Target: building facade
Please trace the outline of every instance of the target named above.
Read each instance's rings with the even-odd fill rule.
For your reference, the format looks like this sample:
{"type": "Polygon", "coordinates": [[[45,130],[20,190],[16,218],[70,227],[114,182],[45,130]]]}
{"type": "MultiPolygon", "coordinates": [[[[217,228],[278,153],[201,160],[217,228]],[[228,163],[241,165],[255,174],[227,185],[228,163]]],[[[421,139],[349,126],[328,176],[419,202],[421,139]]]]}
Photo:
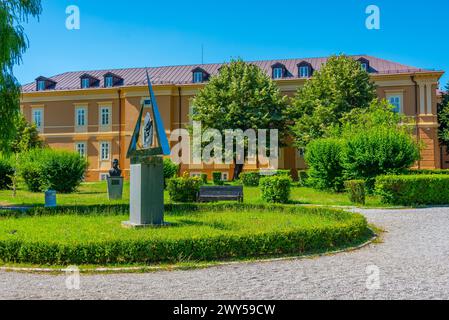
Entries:
{"type": "MultiPolygon", "coordinates": [[[[118,159],[125,175],[129,175],[129,160],[125,157],[141,105],[148,97],[145,68],[137,69],[102,70],[83,72],[70,72],[51,77],[38,77],[35,82],[22,86],[21,109],[27,120],[36,124],[42,138],[50,147],[75,151],[86,157],[89,162],[89,169],[86,177],[86,181],[97,181],[106,178],[113,159],[118,159]]],[[[397,111],[415,119],[416,123],[415,134],[416,138],[424,147],[422,158],[416,166],[423,168],[449,168],[449,159],[441,149],[438,142],[437,97],[438,83],[444,72],[421,69],[369,56],[351,56],[360,63],[362,68],[369,72],[376,85],[379,98],[385,98],[395,106],[397,111]]],[[[192,109],[192,100],[197,92],[205,85],[210,77],[218,74],[222,64],[207,64],[203,65],[149,68],[158,104],[168,135],[174,130],[186,127],[189,123],[189,115],[192,109]]],[[[327,62],[327,58],[309,58],[251,62],[257,65],[276,81],[282,93],[290,97],[327,62]]],[[[281,149],[279,165],[281,169],[304,169],[305,165],[302,152],[291,147],[281,149]]],[[[227,165],[183,165],[181,170],[192,174],[207,173],[211,176],[212,171],[221,171],[224,179],[232,178],[232,168],[227,165]]],[[[258,169],[256,167],[246,166],[246,170],[258,169]]]]}

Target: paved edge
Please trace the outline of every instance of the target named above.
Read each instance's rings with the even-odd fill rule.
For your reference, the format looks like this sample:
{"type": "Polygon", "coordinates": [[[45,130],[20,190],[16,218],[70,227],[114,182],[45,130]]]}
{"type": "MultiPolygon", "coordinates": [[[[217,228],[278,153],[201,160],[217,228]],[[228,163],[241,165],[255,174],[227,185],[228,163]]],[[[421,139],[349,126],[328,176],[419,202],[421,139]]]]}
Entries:
{"type": "MultiPolygon", "coordinates": [[[[195,265],[191,267],[176,266],[176,265],[166,267],[148,266],[121,268],[109,268],[105,267],[80,269],[79,272],[84,274],[119,273],[145,273],[163,271],[169,271],[202,269],[216,267],[250,264],[263,263],[309,259],[334,255],[341,253],[345,253],[359,250],[371,244],[380,237],[372,228],[368,227],[374,236],[360,245],[334,251],[317,254],[306,255],[267,259],[261,259],[212,263],[207,263],[195,265]]],[[[0,272],[38,273],[56,274],[67,273],[69,267],[62,269],[43,268],[9,267],[0,267],[0,272]]]]}

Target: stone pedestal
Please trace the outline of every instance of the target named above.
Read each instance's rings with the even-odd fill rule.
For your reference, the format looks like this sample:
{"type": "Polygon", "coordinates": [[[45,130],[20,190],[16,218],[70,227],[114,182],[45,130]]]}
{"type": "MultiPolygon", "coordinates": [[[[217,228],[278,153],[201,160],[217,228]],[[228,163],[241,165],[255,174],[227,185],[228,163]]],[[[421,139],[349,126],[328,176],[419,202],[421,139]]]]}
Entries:
{"type": "Polygon", "coordinates": [[[108,192],[109,200],[120,200],[122,199],[123,191],[123,178],[121,177],[108,177],[107,181],[108,183],[108,192]]]}
{"type": "Polygon", "coordinates": [[[163,158],[158,156],[154,156],[144,160],[132,161],[130,172],[130,221],[122,223],[126,227],[139,227],[160,226],[164,226],[164,187],[163,164],[163,158]],[[143,163],[138,163],[139,161],[143,163]]]}

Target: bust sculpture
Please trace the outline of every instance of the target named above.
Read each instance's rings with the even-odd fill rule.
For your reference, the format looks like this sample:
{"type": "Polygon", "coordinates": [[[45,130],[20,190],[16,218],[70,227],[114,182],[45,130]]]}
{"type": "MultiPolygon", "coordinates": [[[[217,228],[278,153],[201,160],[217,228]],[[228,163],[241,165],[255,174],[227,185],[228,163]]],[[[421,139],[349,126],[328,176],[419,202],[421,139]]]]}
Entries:
{"type": "Polygon", "coordinates": [[[119,162],[116,158],[114,161],[113,159],[113,163],[112,167],[109,172],[110,177],[121,177],[121,173],[122,173],[121,169],[119,167],[119,162]]]}

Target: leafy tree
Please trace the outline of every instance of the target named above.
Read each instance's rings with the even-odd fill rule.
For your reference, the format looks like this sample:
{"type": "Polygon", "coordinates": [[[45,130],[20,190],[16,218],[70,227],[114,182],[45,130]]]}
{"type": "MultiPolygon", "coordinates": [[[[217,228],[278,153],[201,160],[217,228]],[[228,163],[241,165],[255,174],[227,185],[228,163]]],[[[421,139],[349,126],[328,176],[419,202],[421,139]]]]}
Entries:
{"type": "MultiPolygon", "coordinates": [[[[244,132],[248,129],[278,129],[281,143],[285,138],[288,131],[286,114],[287,104],[287,98],[282,96],[278,87],[261,69],[254,65],[246,63],[240,60],[236,60],[227,65],[223,66],[218,75],[211,78],[210,82],[200,91],[194,100],[193,120],[201,122],[203,129],[217,129],[224,135],[226,130],[240,129],[244,132]]],[[[243,169],[243,165],[235,164],[234,179],[238,178],[243,169]]],[[[236,164],[236,154],[233,160],[236,164]]]]}
{"type": "Polygon", "coordinates": [[[296,143],[298,147],[305,147],[311,140],[326,136],[330,130],[341,125],[341,120],[346,113],[350,112],[354,109],[360,109],[367,108],[376,96],[376,88],[374,84],[370,79],[369,74],[361,68],[359,63],[353,59],[344,55],[331,57],[320,71],[315,72],[313,78],[306,82],[305,86],[299,89],[293,100],[291,111],[291,118],[295,120],[295,124],[292,128],[296,139],[296,143]]]}
{"type": "Polygon", "coordinates": [[[36,17],[41,13],[41,4],[40,0],[1,0],[0,3],[0,149],[8,150],[9,142],[15,137],[15,129],[14,122],[16,117],[19,112],[19,106],[20,86],[13,74],[13,67],[21,62],[22,55],[28,47],[28,42],[21,23],[26,22],[29,16],[36,17]]]}
{"type": "Polygon", "coordinates": [[[439,138],[440,142],[442,145],[447,147],[447,151],[449,152],[449,82],[446,87],[446,92],[444,93],[443,94],[441,103],[438,104],[438,120],[440,125],[439,130],[439,138]]]}
{"type": "Polygon", "coordinates": [[[11,144],[10,150],[14,153],[18,153],[27,151],[31,149],[38,148],[42,148],[44,144],[42,140],[40,139],[38,130],[34,124],[29,124],[23,115],[17,115],[15,122],[16,134],[14,139],[11,144]]]}

